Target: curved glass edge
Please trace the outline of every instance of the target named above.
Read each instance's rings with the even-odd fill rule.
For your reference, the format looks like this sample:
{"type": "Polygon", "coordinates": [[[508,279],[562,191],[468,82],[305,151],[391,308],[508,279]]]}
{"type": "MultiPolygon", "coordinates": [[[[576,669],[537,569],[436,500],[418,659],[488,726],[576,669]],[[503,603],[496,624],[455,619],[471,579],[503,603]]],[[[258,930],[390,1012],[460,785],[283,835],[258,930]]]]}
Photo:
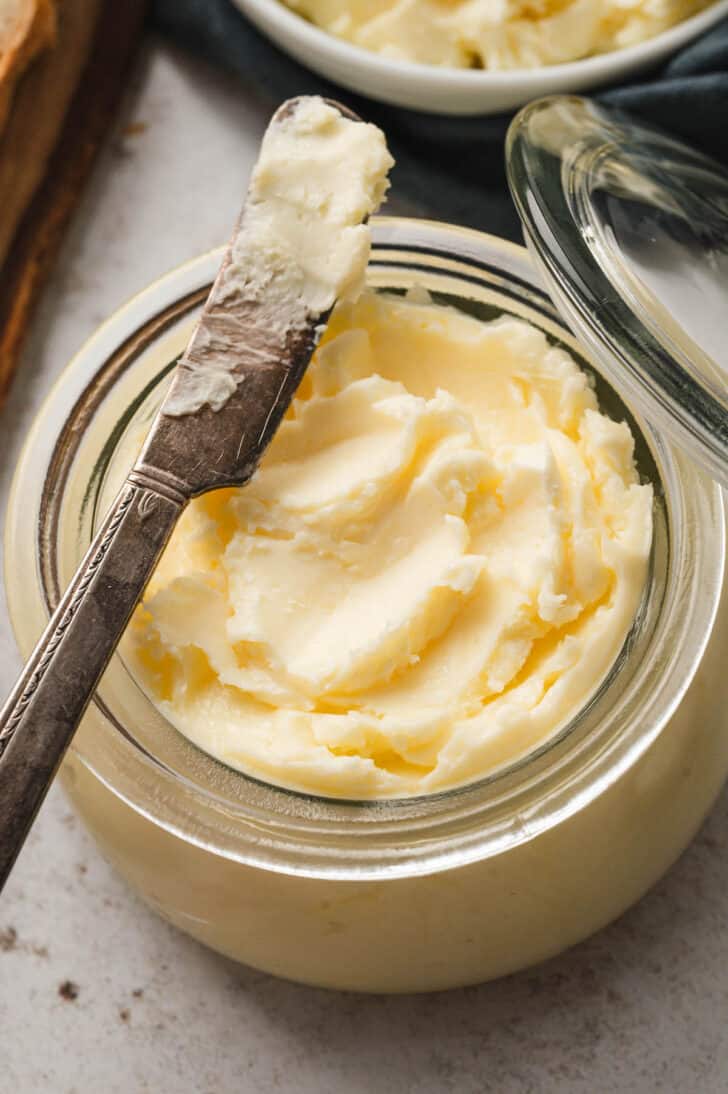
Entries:
{"type": "MultiPolygon", "coordinates": [[[[718,492],[699,480],[689,465],[677,474],[673,453],[657,439],[662,452],[662,473],[676,480],[679,505],[688,509],[673,516],[675,526],[708,521],[717,528],[718,541],[699,567],[683,567],[682,580],[692,587],[676,590],[671,602],[681,604],[681,629],[703,634],[703,643],[678,643],[667,652],[672,676],[666,689],[654,693],[637,739],[620,738],[588,755],[588,738],[555,769],[547,756],[506,778],[489,780],[487,797],[480,783],[420,799],[398,799],[354,805],[329,799],[312,801],[305,809],[303,795],[260,785],[234,772],[235,781],[248,784],[243,817],[237,817],[234,836],[221,836],[220,807],[229,830],[230,810],[158,766],[120,734],[106,731],[106,755],[90,755],[80,747],[75,754],[102,782],[132,808],[191,842],[233,859],[270,869],[313,876],[359,877],[402,876],[433,872],[493,854],[535,835],[577,810],[613,781],[645,750],[660,730],[688,686],[709,636],[723,578],[722,507],[718,492]],[[270,795],[282,797],[283,810],[271,809],[270,795]],[[291,801],[303,806],[291,820],[291,801]],[[687,626],[683,607],[690,605],[691,620],[687,626]],[[544,787],[544,758],[550,785],[544,787]]],[[[393,218],[375,222],[375,262],[377,247],[402,256],[410,267],[428,253],[440,268],[452,264],[455,279],[463,275],[463,265],[491,271],[495,287],[505,287],[515,278],[535,303],[543,304],[543,315],[555,315],[524,249],[475,232],[426,222],[401,221],[393,218]]],[[[16,473],[8,531],[7,565],[12,572],[40,513],[40,485],[45,478],[47,446],[39,453],[30,442],[16,473]]],[[[158,312],[180,299],[180,274],[174,272],[111,320],[119,344],[135,330],[140,318],[139,302],[158,312]]],[[[77,358],[69,374],[81,390],[105,362],[94,344],[77,358]]],[[[63,422],[52,394],[39,419],[37,431],[55,433],[63,422]]],[[[194,262],[194,282],[199,286],[212,279],[219,255],[213,254],[194,262]]],[[[20,645],[28,649],[29,635],[13,610],[20,645]]],[[[630,708],[623,695],[622,719],[630,724],[630,708]]],[[[104,722],[103,715],[94,711],[95,722],[104,722]]]]}
{"type": "Polygon", "coordinates": [[[688,367],[681,363],[682,350],[659,331],[660,323],[642,322],[635,307],[632,287],[612,271],[614,281],[600,258],[599,242],[589,223],[577,223],[576,205],[583,204],[580,165],[627,141],[629,132],[635,142],[642,133],[645,141],[712,167],[712,162],[674,141],[579,96],[550,96],[525,106],[511,123],[506,140],[506,165],[510,190],[523,225],[526,241],[558,309],[607,374],[653,420],[719,482],[728,487],[728,421],[724,401],[688,367]]]}

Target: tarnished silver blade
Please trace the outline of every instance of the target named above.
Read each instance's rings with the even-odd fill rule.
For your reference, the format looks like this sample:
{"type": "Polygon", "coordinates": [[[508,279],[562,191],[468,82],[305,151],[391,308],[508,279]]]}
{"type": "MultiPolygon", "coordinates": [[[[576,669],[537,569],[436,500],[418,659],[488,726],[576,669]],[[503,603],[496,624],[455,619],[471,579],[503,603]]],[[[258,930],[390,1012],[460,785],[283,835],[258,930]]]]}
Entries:
{"type": "MultiPolygon", "coordinates": [[[[245,214],[244,207],[199,321],[178,365],[168,394],[154,422],[134,471],[137,481],[168,485],[171,492],[190,497],[222,486],[244,484],[253,473],[297,389],[328,317],[328,313],[306,313],[304,321],[289,326],[284,315],[276,314],[273,324],[268,301],[231,290],[225,275],[236,249],[240,266],[238,243],[245,214]],[[225,372],[239,383],[220,410],[206,405],[190,414],[167,413],[188,399],[207,371],[220,369],[223,358],[225,372]]],[[[297,99],[282,104],[270,123],[275,125],[296,107],[297,99]]],[[[339,103],[328,101],[345,116],[356,121],[362,120],[339,103]]]]}
{"type": "MultiPolygon", "coordinates": [[[[208,489],[247,481],[273,434],[307,366],[325,315],[302,315],[301,304],[294,310],[297,322],[289,327],[279,313],[272,323],[270,299],[246,299],[245,292],[231,291],[224,274],[240,229],[238,225],[217,280],[141,456],[115,500],[0,713],[0,885],[1,889],[66,749],[109,660],[189,498],[208,489]],[[228,377],[224,393],[230,396],[216,411],[207,406],[188,414],[191,393],[207,368],[228,377]],[[230,373],[242,381],[231,385],[230,373]]],[[[294,107],[295,100],[283,107],[283,114],[294,107]]]]}

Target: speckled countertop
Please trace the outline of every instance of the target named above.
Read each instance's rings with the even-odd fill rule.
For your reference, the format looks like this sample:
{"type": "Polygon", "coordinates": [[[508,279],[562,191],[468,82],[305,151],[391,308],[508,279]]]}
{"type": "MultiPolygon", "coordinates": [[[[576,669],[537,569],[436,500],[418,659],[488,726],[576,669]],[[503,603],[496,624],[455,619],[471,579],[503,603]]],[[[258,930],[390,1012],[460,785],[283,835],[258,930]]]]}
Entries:
{"type": "MultiPolygon", "coordinates": [[[[0,902],[0,1092],[82,1094],[265,1094],[278,1091],[300,1094],[481,1094],[608,1094],[612,1092],[712,1094],[728,1090],[728,794],[724,794],[697,840],[658,887],[615,925],[573,951],[533,971],[482,987],[430,996],[385,998],[340,995],[298,987],[231,964],[177,933],[142,905],[103,861],[57,789],[52,792],[0,902]]],[[[27,347],[24,370],[0,419],[0,503],[4,509],[11,470],[32,416],[64,362],[110,311],[161,272],[224,240],[240,200],[256,144],[272,104],[243,99],[238,87],[156,42],[149,42],[121,119],[83,203],[27,347]]],[[[7,693],[19,664],[0,593],[0,693],[7,693]]]]}

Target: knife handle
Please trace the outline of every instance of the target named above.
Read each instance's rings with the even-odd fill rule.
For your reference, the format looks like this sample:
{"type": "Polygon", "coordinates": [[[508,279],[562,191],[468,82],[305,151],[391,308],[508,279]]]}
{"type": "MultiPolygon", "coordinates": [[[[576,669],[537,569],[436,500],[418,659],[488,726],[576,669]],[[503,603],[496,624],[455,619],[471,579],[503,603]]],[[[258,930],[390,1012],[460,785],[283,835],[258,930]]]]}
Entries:
{"type": "Polygon", "coordinates": [[[133,482],[133,472],[120,492],[0,714],[0,891],[5,881],[82,716],[138,602],[187,500],[181,493],[162,484],[161,488],[133,482]]]}

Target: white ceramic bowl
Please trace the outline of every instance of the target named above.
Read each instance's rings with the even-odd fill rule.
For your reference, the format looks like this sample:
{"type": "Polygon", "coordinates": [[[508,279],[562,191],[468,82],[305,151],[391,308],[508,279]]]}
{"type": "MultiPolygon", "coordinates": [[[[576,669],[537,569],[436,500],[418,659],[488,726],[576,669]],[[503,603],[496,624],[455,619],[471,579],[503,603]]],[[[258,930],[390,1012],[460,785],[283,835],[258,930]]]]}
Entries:
{"type": "Polygon", "coordinates": [[[497,72],[446,68],[393,60],[345,42],[311,24],[276,0],[233,0],[239,9],[271,40],[304,65],[344,87],[381,101],[441,114],[460,115],[491,114],[514,109],[533,99],[552,93],[582,91],[612,82],[622,81],[660,62],[728,15],[728,0],[717,0],[710,7],[643,43],[579,61],[534,69],[517,69],[497,72]]]}

